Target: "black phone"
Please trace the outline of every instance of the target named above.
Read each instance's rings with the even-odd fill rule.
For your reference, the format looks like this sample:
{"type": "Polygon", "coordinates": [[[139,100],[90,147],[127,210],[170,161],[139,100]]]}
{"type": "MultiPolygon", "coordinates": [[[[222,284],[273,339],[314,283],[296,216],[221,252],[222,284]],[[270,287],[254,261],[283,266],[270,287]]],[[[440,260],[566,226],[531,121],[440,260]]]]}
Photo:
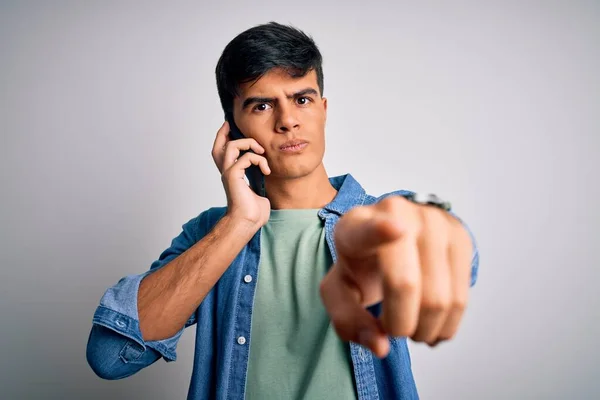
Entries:
{"type": "MultiPolygon", "coordinates": [[[[260,169],[260,167],[256,165],[252,165],[245,169],[245,174],[248,180],[250,186],[253,191],[260,196],[266,197],[265,184],[264,179],[264,175],[260,169]]],[[[233,118],[233,114],[229,112],[225,112],[225,119],[229,122],[230,130],[229,134],[231,139],[234,140],[245,138],[243,134],[236,125],[233,118]]],[[[242,150],[240,153],[240,157],[248,151],[252,152],[252,150],[242,150]]]]}

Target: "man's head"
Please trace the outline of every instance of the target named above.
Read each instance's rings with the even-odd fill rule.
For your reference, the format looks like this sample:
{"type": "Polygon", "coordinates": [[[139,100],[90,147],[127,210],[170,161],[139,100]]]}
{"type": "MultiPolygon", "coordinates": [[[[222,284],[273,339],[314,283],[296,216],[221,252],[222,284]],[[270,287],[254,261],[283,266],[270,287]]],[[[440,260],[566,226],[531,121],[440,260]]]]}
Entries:
{"type": "Polygon", "coordinates": [[[274,177],[291,178],[303,176],[311,173],[321,164],[325,147],[324,134],[327,106],[327,101],[323,96],[322,57],[314,41],[298,29],[272,22],[251,28],[235,37],[225,48],[216,67],[217,86],[223,110],[232,114],[236,125],[245,136],[256,139],[266,150],[265,154],[274,177]],[[299,154],[282,151],[280,147],[293,138],[309,142],[299,154]]]}

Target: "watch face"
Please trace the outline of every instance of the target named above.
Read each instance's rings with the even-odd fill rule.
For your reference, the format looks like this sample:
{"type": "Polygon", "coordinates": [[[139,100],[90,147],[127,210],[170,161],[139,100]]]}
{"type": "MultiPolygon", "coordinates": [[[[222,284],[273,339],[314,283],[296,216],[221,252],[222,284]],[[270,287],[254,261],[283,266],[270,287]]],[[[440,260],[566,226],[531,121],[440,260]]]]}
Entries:
{"type": "Polygon", "coordinates": [[[438,207],[447,211],[450,210],[451,206],[449,202],[444,201],[434,194],[424,194],[416,193],[406,198],[418,204],[431,205],[438,207]]]}
{"type": "Polygon", "coordinates": [[[415,193],[413,197],[413,201],[420,204],[427,204],[433,201],[435,201],[434,196],[435,198],[435,195],[419,193],[415,193]]]}

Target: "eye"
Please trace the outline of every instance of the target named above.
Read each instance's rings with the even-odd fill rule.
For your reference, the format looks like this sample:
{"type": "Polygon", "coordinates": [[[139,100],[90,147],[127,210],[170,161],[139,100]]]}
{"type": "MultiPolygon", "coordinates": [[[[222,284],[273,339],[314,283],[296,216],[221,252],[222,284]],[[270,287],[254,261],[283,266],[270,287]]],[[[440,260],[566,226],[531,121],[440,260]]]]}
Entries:
{"type": "Polygon", "coordinates": [[[271,106],[267,103],[258,103],[253,109],[253,111],[257,111],[260,112],[268,110],[271,106]]]}
{"type": "Polygon", "coordinates": [[[297,100],[298,104],[303,105],[305,105],[312,101],[313,100],[309,97],[305,96],[303,97],[299,97],[297,100]]]}

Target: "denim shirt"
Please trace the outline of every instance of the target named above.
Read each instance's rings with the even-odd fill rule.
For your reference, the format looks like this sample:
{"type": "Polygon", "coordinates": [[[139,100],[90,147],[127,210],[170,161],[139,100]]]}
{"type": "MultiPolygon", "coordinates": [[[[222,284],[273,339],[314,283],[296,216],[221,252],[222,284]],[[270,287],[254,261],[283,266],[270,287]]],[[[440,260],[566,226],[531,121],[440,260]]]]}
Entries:
{"type": "MultiPolygon", "coordinates": [[[[240,252],[180,331],[172,337],[155,341],[144,341],[140,332],[137,305],[139,283],[145,276],[170,262],[204,237],[226,212],[226,207],[212,207],[184,224],[181,232],[144,274],[125,276],[105,292],[95,312],[87,347],[87,360],[96,374],[105,379],[120,379],[131,375],[162,358],[168,362],[176,360],[176,345],[185,328],[196,324],[194,363],[188,398],[192,400],[217,399],[243,399],[245,387],[251,338],[251,321],[260,255],[260,228],[240,252]]],[[[391,337],[391,352],[385,359],[378,359],[367,348],[355,343],[349,343],[357,393],[360,400],[390,399],[419,399],[412,373],[407,341],[405,337],[391,337]]],[[[327,244],[334,263],[337,257],[333,234],[335,225],[341,216],[354,207],[372,204],[390,195],[406,195],[413,192],[399,190],[376,197],[369,195],[350,174],[328,178],[338,192],[333,201],[320,210],[318,215],[323,220],[327,244]]],[[[478,252],[474,239],[467,226],[474,246],[470,285],[476,282],[479,261],[478,252]]],[[[368,308],[373,315],[378,316],[381,310],[381,303],[368,308]]]]}

